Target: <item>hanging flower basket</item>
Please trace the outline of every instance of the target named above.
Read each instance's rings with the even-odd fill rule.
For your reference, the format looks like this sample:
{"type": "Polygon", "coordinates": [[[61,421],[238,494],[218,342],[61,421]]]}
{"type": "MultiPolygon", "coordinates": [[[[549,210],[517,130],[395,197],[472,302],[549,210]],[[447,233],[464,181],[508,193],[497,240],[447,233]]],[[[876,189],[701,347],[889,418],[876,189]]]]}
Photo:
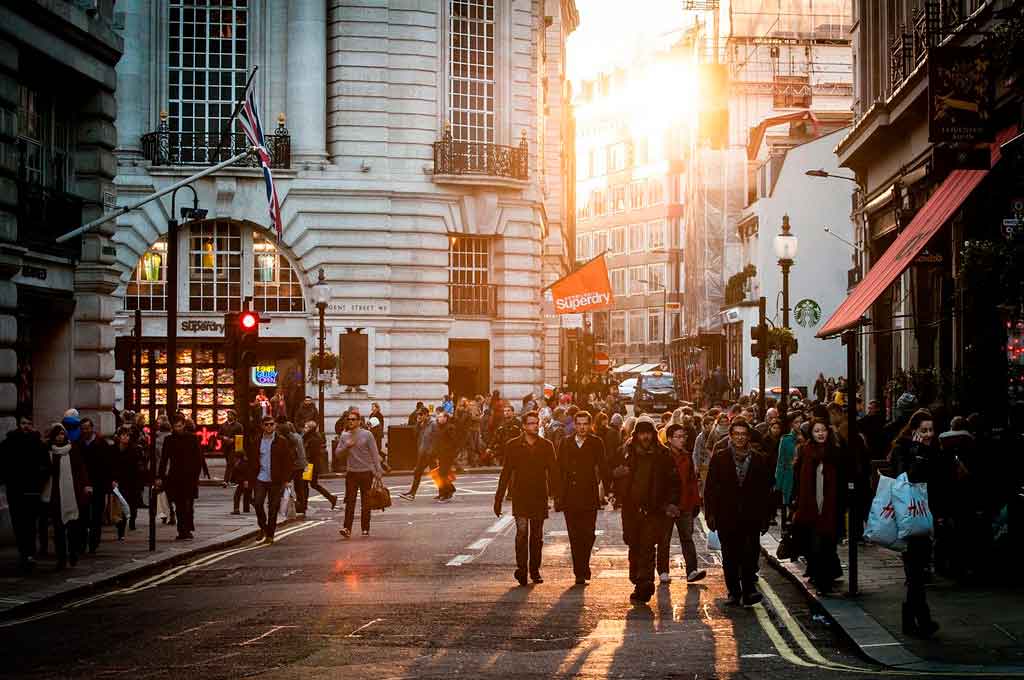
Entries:
{"type": "Polygon", "coordinates": [[[791,330],[783,327],[769,327],[767,334],[767,345],[769,350],[778,350],[781,352],[784,348],[791,355],[797,353],[797,342],[791,330]]]}
{"type": "Polygon", "coordinates": [[[309,382],[314,383],[321,382],[330,383],[334,381],[339,363],[339,357],[331,351],[327,350],[323,353],[324,360],[323,367],[320,363],[320,352],[312,352],[309,361],[309,382]]]}

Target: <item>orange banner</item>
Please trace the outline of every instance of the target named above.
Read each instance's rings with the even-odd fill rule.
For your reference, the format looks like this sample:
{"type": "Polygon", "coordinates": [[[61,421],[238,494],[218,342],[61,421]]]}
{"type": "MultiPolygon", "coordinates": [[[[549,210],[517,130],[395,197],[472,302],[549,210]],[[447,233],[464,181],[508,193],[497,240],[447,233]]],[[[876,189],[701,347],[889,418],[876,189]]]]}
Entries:
{"type": "Polygon", "coordinates": [[[595,258],[573,273],[557,281],[549,287],[553,300],[555,314],[569,314],[611,308],[613,301],[613,296],[604,255],[595,258]]]}

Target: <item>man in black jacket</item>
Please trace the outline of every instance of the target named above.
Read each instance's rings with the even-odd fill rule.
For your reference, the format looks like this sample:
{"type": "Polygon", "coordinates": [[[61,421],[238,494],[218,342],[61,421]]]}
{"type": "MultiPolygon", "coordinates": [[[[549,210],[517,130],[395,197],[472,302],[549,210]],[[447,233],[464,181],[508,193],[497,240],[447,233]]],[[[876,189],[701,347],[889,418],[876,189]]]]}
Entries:
{"type": "Polygon", "coordinates": [[[574,416],[575,437],[563,439],[557,455],[558,466],[561,476],[562,495],[560,503],[555,509],[564,513],[573,562],[573,567],[577,585],[584,585],[591,579],[590,558],[595,539],[597,512],[604,502],[598,485],[603,482],[605,489],[609,488],[610,478],[603,443],[600,438],[590,433],[591,415],[586,411],[580,411],[574,416]]]}
{"type": "Polygon", "coordinates": [[[203,460],[198,438],[193,433],[185,432],[186,420],[183,414],[177,414],[172,423],[172,433],[164,440],[156,487],[165,491],[169,500],[174,503],[177,515],[177,540],[193,539],[194,521],[194,504],[198,491],[199,478],[203,464],[203,460]]]}
{"type": "Polygon", "coordinates": [[[96,433],[93,421],[89,418],[82,418],[80,422],[80,434],[78,440],[73,445],[86,466],[93,491],[84,508],[80,508],[80,529],[82,538],[87,541],[89,554],[95,554],[101,541],[102,525],[107,495],[111,493],[113,488],[113,451],[108,441],[96,433]]]}
{"type": "Polygon", "coordinates": [[[675,503],[680,494],[680,483],[674,462],[666,448],[657,443],[654,421],[643,415],[635,426],[632,439],[626,448],[623,463],[612,473],[617,481],[617,494],[622,500],[623,537],[628,546],[630,580],[635,586],[629,600],[636,604],[648,603],[655,590],[656,545],[663,537],[668,519],[678,516],[679,510],[675,503]]]}
{"type": "Polygon", "coordinates": [[[751,427],[743,417],[736,417],[730,422],[728,443],[723,449],[717,450],[710,461],[704,496],[705,512],[708,528],[718,532],[721,544],[724,575],[729,594],[729,604],[750,606],[762,600],[762,595],[756,590],[755,581],[759,551],[759,536],[767,531],[773,508],[770,500],[773,474],[768,457],[756,452],[750,442],[751,427]]]}
{"type": "Polygon", "coordinates": [[[0,484],[5,484],[11,519],[19,555],[20,567],[25,570],[34,569],[36,550],[36,522],[40,512],[44,511],[41,507],[40,495],[49,472],[49,456],[38,432],[34,430],[31,418],[22,415],[18,423],[18,428],[8,433],[0,448],[0,484]]]}
{"type": "Polygon", "coordinates": [[[276,420],[270,416],[264,416],[261,424],[263,432],[248,448],[252,453],[249,457],[249,479],[254,480],[255,487],[254,496],[258,524],[263,533],[264,543],[273,544],[279,509],[285,484],[291,479],[294,467],[295,453],[289,438],[276,432],[276,420]]]}

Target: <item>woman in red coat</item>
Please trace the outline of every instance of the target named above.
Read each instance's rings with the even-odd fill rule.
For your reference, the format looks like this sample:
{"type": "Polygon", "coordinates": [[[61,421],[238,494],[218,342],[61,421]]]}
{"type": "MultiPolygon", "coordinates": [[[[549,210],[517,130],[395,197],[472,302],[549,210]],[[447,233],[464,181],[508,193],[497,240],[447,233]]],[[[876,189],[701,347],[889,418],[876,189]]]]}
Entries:
{"type": "Polygon", "coordinates": [[[811,423],[811,438],[798,448],[794,474],[795,494],[793,524],[802,530],[807,540],[808,577],[820,592],[826,593],[833,590],[835,580],[843,575],[836,547],[843,536],[844,508],[841,490],[845,488],[838,446],[828,424],[822,419],[816,419],[811,423]]]}

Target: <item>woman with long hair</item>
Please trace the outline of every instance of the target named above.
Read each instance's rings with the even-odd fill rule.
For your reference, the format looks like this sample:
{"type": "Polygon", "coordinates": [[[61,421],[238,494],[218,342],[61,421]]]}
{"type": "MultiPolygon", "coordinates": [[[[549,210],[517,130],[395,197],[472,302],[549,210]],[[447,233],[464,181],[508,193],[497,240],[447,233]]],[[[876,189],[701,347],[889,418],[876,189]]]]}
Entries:
{"type": "Polygon", "coordinates": [[[811,424],[810,439],[799,447],[794,471],[795,493],[793,524],[801,530],[807,539],[808,578],[820,593],[828,593],[833,589],[835,580],[843,574],[836,547],[844,534],[844,508],[842,491],[845,487],[838,445],[826,420],[815,418],[811,424]]]}

